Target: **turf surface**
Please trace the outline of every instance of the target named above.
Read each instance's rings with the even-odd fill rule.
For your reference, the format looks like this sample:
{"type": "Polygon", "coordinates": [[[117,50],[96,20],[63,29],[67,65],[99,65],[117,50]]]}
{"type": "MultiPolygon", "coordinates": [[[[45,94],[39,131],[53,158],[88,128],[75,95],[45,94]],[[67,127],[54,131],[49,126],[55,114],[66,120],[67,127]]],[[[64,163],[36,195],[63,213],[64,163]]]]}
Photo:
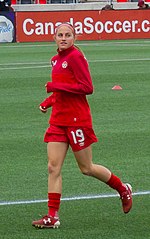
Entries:
{"type": "MultiPolygon", "coordinates": [[[[108,167],[124,181],[131,182],[134,191],[142,194],[138,196],[133,196],[133,209],[130,214],[126,215],[121,212],[119,197],[98,199],[63,201],[60,212],[61,228],[57,230],[36,230],[31,227],[31,221],[48,212],[46,203],[7,205],[0,204],[1,225],[0,230],[1,238],[8,239],[41,238],[72,238],[94,238],[125,239],[129,238],[150,239],[149,227],[150,209],[150,188],[149,184],[150,172],[150,163],[149,159],[150,151],[150,112],[149,108],[150,102],[150,40],[129,40],[122,41],[77,42],[78,46],[83,50],[89,62],[95,90],[93,95],[88,97],[92,112],[94,128],[99,142],[93,145],[93,161],[108,167]],[[118,91],[112,90],[113,85],[120,85],[124,90],[118,91]],[[143,191],[149,194],[142,195],[143,191]]],[[[0,113],[0,161],[1,189],[0,202],[9,202],[28,201],[47,198],[47,165],[46,146],[43,142],[43,135],[48,125],[49,113],[44,115],[38,111],[38,104],[46,97],[44,86],[49,79],[50,70],[49,63],[50,58],[57,51],[54,43],[23,43],[21,44],[0,44],[0,100],[1,104],[0,113]]],[[[112,189],[94,179],[81,175],[78,169],[71,150],[69,150],[63,169],[63,198],[87,195],[106,195],[115,193],[112,189]]]]}

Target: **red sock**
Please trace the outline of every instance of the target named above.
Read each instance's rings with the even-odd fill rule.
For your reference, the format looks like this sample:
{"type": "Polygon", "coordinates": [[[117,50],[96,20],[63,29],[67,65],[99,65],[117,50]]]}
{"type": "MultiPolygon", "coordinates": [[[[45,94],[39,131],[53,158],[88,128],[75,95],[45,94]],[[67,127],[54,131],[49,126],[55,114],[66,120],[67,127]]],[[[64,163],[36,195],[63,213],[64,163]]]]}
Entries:
{"type": "Polygon", "coordinates": [[[120,178],[119,178],[113,174],[111,174],[111,176],[107,183],[110,187],[117,190],[119,194],[122,194],[122,192],[126,191],[126,186],[121,182],[120,178]]]}
{"type": "Polygon", "coordinates": [[[53,217],[57,216],[56,217],[58,216],[58,211],[60,206],[60,202],[61,194],[59,193],[48,193],[48,209],[49,207],[48,211],[48,215],[53,217]]]}

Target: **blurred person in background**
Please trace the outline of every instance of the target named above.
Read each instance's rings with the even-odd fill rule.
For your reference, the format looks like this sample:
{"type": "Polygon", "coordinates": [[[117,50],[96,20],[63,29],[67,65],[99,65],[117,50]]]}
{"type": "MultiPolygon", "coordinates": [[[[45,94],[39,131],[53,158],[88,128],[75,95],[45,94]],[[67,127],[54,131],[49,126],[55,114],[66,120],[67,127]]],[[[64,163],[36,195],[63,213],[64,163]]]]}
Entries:
{"type": "Polygon", "coordinates": [[[13,8],[11,6],[11,0],[0,0],[0,11],[13,11],[13,8]]]}
{"type": "Polygon", "coordinates": [[[150,9],[150,6],[143,1],[144,0],[139,0],[138,5],[138,9],[150,9]]]}
{"type": "Polygon", "coordinates": [[[114,10],[113,5],[107,4],[101,9],[104,10],[114,10]]]}

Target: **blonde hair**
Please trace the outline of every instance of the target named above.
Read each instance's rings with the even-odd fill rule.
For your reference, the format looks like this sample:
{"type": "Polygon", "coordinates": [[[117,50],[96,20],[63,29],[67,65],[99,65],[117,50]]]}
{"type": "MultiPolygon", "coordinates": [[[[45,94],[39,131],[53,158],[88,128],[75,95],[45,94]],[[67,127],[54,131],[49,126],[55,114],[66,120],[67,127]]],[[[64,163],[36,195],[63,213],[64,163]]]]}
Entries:
{"type": "Polygon", "coordinates": [[[65,22],[63,23],[61,23],[56,29],[55,34],[56,34],[59,28],[63,26],[66,26],[71,29],[72,32],[75,37],[75,27],[74,29],[73,25],[69,24],[71,23],[65,22]]]}
{"type": "Polygon", "coordinates": [[[83,51],[76,45],[74,45],[75,48],[82,53],[82,54],[85,58],[85,55],[83,51]]]}

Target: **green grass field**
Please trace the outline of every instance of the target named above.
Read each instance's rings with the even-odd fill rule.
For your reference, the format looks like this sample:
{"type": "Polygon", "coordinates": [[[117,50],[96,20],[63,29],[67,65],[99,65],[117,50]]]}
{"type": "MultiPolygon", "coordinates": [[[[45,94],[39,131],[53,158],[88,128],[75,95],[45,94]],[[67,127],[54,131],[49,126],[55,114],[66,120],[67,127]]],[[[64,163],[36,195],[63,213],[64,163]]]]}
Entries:
{"type": "Polygon", "coordinates": [[[58,230],[37,230],[31,226],[32,220],[47,213],[47,163],[46,146],[43,142],[43,135],[48,125],[50,111],[46,114],[42,114],[38,109],[39,104],[46,96],[44,85],[49,79],[50,70],[49,59],[56,53],[56,47],[54,43],[40,43],[0,44],[0,153],[0,213],[1,217],[0,232],[0,239],[44,239],[48,238],[59,239],[150,239],[150,162],[150,40],[123,40],[121,41],[77,42],[78,46],[83,50],[89,62],[95,90],[93,95],[88,97],[92,112],[95,132],[99,139],[98,143],[93,145],[93,161],[108,167],[125,182],[130,182],[133,187],[133,210],[127,215],[122,214],[121,203],[115,191],[95,179],[82,176],[78,169],[71,150],[69,149],[63,169],[63,192],[60,212],[61,226],[58,230]],[[123,89],[119,91],[111,90],[114,85],[120,85],[123,89]],[[93,196],[101,196],[101,198],[93,198],[93,196]]]}

